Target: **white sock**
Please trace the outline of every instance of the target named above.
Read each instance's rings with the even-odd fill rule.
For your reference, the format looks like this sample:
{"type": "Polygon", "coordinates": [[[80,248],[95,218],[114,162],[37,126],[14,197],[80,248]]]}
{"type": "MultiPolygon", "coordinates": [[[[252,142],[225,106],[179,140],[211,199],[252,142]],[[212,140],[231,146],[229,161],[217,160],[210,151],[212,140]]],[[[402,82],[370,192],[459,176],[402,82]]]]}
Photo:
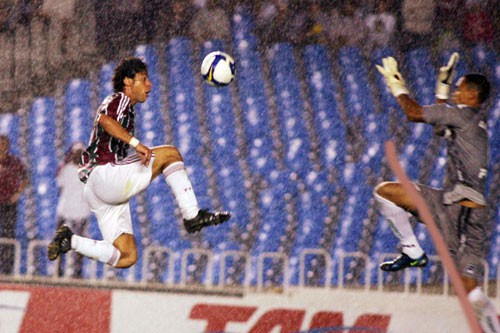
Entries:
{"type": "Polygon", "coordinates": [[[410,223],[409,218],[409,214],[405,210],[388,200],[379,195],[375,191],[374,196],[379,205],[379,211],[381,214],[388,222],[395,235],[398,237],[402,246],[402,252],[406,254],[413,259],[416,259],[422,256],[424,252],[417,240],[410,223]]]}
{"type": "Polygon", "coordinates": [[[480,287],[477,287],[469,293],[468,296],[469,301],[470,301],[480,325],[485,333],[500,333],[500,326],[497,315],[495,307],[491,302],[489,298],[482,292],[480,287]]]}
{"type": "Polygon", "coordinates": [[[183,219],[191,219],[197,216],[199,209],[196,197],[183,162],[174,162],[163,170],[163,174],[175,197],[182,214],[183,219]]]}
{"type": "Polygon", "coordinates": [[[112,266],[116,266],[120,258],[121,254],[119,250],[115,246],[110,243],[106,241],[98,241],[76,235],[72,235],[71,244],[72,249],[81,254],[109,265],[112,266]]]}

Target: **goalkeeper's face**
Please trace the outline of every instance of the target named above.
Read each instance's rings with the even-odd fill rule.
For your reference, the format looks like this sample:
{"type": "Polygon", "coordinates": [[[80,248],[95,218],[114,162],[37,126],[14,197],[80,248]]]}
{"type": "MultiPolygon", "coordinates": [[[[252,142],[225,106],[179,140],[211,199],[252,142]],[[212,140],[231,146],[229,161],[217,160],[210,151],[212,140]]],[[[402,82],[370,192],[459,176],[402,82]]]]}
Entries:
{"type": "Polygon", "coordinates": [[[463,76],[456,82],[456,87],[452,94],[452,98],[451,99],[453,103],[459,105],[459,104],[477,107],[477,91],[473,89],[468,85],[463,76]]]}

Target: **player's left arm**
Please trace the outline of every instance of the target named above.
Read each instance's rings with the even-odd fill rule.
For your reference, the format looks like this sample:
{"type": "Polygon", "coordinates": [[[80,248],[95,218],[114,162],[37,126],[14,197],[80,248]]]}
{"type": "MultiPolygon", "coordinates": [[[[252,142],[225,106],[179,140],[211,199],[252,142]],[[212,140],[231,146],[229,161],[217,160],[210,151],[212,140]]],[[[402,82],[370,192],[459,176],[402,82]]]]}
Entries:
{"type": "Polygon", "coordinates": [[[398,62],[392,57],[388,57],[383,59],[382,58],[383,66],[377,65],[376,66],[379,72],[385,77],[387,85],[408,119],[413,122],[424,122],[423,111],[422,106],[409,96],[409,92],[406,87],[404,79],[398,70],[398,62]]]}
{"type": "Polygon", "coordinates": [[[425,122],[423,114],[423,107],[419,104],[407,94],[397,96],[397,101],[403,111],[407,117],[408,120],[412,122],[425,122]]]}

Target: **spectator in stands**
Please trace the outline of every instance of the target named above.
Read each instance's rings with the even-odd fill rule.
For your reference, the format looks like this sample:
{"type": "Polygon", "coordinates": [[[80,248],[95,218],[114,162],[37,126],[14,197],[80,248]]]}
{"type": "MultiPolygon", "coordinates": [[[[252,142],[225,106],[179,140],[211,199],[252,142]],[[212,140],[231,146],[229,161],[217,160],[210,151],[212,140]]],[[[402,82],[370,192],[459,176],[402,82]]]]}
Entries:
{"type": "Polygon", "coordinates": [[[108,1],[95,1],[97,43],[106,60],[111,60],[124,55],[128,54],[135,45],[146,41],[145,25],[143,11],[143,5],[142,0],[112,0],[108,1]]]}
{"type": "Polygon", "coordinates": [[[191,37],[190,26],[196,9],[190,1],[179,0],[175,0],[168,2],[157,0],[159,3],[153,6],[149,1],[145,2],[144,4],[155,15],[152,19],[151,30],[150,35],[153,37],[149,38],[154,41],[166,43],[172,38],[177,37],[191,37]]]}
{"type": "Polygon", "coordinates": [[[328,11],[330,4],[329,2],[318,0],[314,0],[306,3],[306,8],[307,22],[305,26],[306,30],[305,35],[305,44],[327,44],[327,37],[326,30],[330,23],[328,15],[328,11]]]}
{"type": "Polygon", "coordinates": [[[5,0],[7,1],[0,1],[0,32],[4,32],[10,30],[11,28],[12,15],[14,4],[15,3],[11,0],[12,1],[5,0]]]}
{"type": "Polygon", "coordinates": [[[228,13],[218,0],[207,0],[205,6],[199,8],[192,19],[190,27],[192,36],[197,44],[198,44],[211,39],[217,39],[225,41],[229,41],[230,39],[231,27],[229,17],[230,13],[228,13]]]}
{"type": "MultiPolygon", "coordinates": [[[[500,332],[500,328],[495,308],[479,286],[479,282],[483,277],[483,261],[488,252],[489,239],[494,227],[492,221],[488,219],[488,210],[485,189],[487,170],[489,164],[487,122],[487,115],[482,109],[490,94],[490,85],[486,77],[480,74],[468,74],[460,78],[451,98],[453,104],[446,104],[450,96],[450,91],[458,55],[454,52],[447,65],[440,68],[435,92],[437,104],[426,106],[422,106],[409,96],[409,92],[398,70],[396,60],[390,57],[383,59],[383,67],[377,65],[378,69],[385,78],[390,90],[409,121],[434,125],[435,133],[446,137],[448,156],[448,166],[443,189],[438,189],[421,184],[414,184],[424,199],[446,242],[478,319],[485,332],[500,332]]],[[[385,271],[394,272],[410,267],[424,267],[429,262],[410,225],[408,213],[419,216],[415,203],[399,182],[384,182],[375,187],[374,196],[379,205],[379,211],[389,222],[394,233],[401,240],[402,254],[394,260],[381,263],[380,268],[385,271]]]]}
{"type": "Polygon", "coordinates": [[[365,45],[367,34],[367,30],[362,13],[357,2],[353,1],[346,1],[341,4],[340,11],[333,7],[330,13],[331,24],[328,32],[329,38],[329,42],[335,47],[351,46],[364,47],[365,45]]]}
{"type": "Polygon", "coordinates": [[[365,22],[368,29],[367,46],[369,50],[380,47],[386,47],[391,45],[392,43],[396,26],[396,17],[393,13],[389,11],[389,0],[381,0],[378,4],[375,12],[370,13],[366,17],[365,22]]]}
{"type": "MultiPolygon", "coordinates": [[[[0,184],[0,238],[12,239],[16,239],[17,206],[21,195],[28,182],[26,168],[19,158],[13,155],[9,151],[10,145],[10,141],[8,137],[4,135],[0,135],[0,179],[2,180],[0,184]]],[[[0,274],[12,274],[14,263],[14,246],[0,243],[0,274]]]]}
{"type": "Polygon", "coordinates": [[[402,3],[401,14],[402,24],[400,37],[399,40],[400,48],[404,51],[424,46],[432,45],[432,33],[433,23],[435,18],[436,4],[434,0],[421,0],[417,1],[413,0],[404,0],[402,3]]]}
{"type": "Polygon", "coordinates": [[[255,22],[256,26],[256,32],[263,44],[268,45],[281,42],[290,43],[297,45],[302,45],[308,42],[307,33],[308,16],[306,12],[306,3],[299,1],[292,3],[286,0],[267,0],[256,6],[256,18],[255,22]]]}
{"type": "Polygon", "coordinates": [[[479,44],[483,44],[488,46],[492,46],[494,35],[494,31],[492,18],[486,4],[486,2],[477,0],[468,0],[465,9],[463,29],[463,33],[466,41],[474,45],[479,44]]]}
{"type": "MultiPolygon", "coordinates": [[[[58,227],[65,224],[80,235],[87,236],[88,232],[90,213],[90,209],[83,196],[84,184],[78,179],[78,170],[81,156],[86,147],[81,143],[78,142],[73,144],[66,154],[65,159],[58,171],[56,181],[60,191],[57,209],[57,223],[58,227]]],[[[83,257],[77,253],[73,256],[68,257],[65,266],[62,259],[59,264],[59,276],[68,276],[78,278],[82,277],[82,269],[83,257]]]]}
{"type": "Polygon", "coordinates": [[[435,41],[434,53],[438,56],[444,52],[448,50],[458,50],[462,48],[462,43],[460,38],[457,32],[456,25],[457,20],[458,22],[458,16],[454,15],[450,15],[442,18],[442,20],[439,20],[439,25],[436,24],[435,27],[437,37],[435,41]]]}
{"type": "Polygon", "coordinates": [[[163,175],[166,182],[170,187],[179,206],[184,222],[184,226],[187,232],[194,233],[206,227],[222,223],[231,218],[228,212],[211,212],[205,209],[199,209],[197,200],[180,153],[175,146],[167,145],[151,148],[142,144],[135,136],[135,105],[146,101],[153,86],[149,78],[147,66],[141,59],[134,57],[127,57],[120,62],[115,69],[112,81],[115,92],[106,98],[97,112],[88,147],[82,155],[82,163],[79,172],[80,180],[85,183],[84,196],[96,217],[104,240],[98,241],[74,234],[67,225],[60,226],[48,248],[48,256],[51,261],[72,249],[85,256],[118,268],[127,268],[135,264],[138,256],[136,242],[133,232],[129,201],[132,197],[145,190],[156,177],[163,175]],[[135,148],[135,154],[128,156],[129,147],[135,148]]]}

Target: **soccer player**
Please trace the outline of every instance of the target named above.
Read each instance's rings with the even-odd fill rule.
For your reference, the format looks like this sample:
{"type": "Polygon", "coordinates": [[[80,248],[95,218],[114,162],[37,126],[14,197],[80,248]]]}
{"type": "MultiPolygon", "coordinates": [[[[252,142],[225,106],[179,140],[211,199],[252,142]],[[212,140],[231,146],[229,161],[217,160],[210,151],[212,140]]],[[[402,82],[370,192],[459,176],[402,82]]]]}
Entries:
{"type": "Polygon", "coordinates": [[[67,225],[60,226],[48,248],[49,259],[54,260],[61,254],[73,250],[83,255],[118,268],[128,268],[137,262],[137,248],[133,233],[129,203],[130,198],[146,189],[154,178],[162,174],[173,193],[182,214],[185,228],[189,233],[194,233],[205,227],[222,223],[230,219],[230,213],[225,211],[213,212],[199,209],[196,197],[186,171],[181,154],[176,147],[169,145],[150,148],[144,145],[134,136],[135,104],[145,102],[152,88],[148,75],[147,65],[139,58],[129,57],[122,60],[115,69],[112,81],[115,92],[104,100],[98,110],[88,146],[82,155],[82,161],[79,173],[81,181],[85,183],[84,196],[96,218],[103,237],[102,242],[75,235],[67,225]],[[135,154],[127,155],[130,146],[135,148],[135,154]]]}
{"type": "MultiPolygon", "coordinates": [[[[470,301],[485,332],[500,332],[500,328],[495,308],[488,298],[481,290],[478,281],[482,280],[483,270],[482,259],[486,257],[488,240],[492,231],[493,225],[488,219],[487,203],[484,194],[489,154],[487,128],[487,114],[480,108],[490,95],[490,84],[482,74],[468,74],[460,78],[452,95],[451,104],[447,104],[456,64],[458,60],[458,54],[454,53],[446,66],[440,68],[435,92],[437,103],[429,106],[422,106],[410,97],[404,81],[398,70],[396,59],[390,57],[383,59],[383,66],[376,67],[384,77],[391,92],[406,115],[409,121],[433,124],[436,134],[445,136],[447,146],[448,158],[444,189],[433,188],[420,184],[414,184],[424,199],[441,231],[459,271],[470,301]]],[[[383,271],[393,272],[409,267],[423,267],[428,263],[428,259],[415,236],[409,221],[409,213],[418,216],[415,204],[398,182],[383,182],[375,188],[374,195],[379,205],[379,211],[388,221],[394,233],[399,239],[402,246],[402,254],[394,260],[382,263],[380,267],[383,271]]]]}

